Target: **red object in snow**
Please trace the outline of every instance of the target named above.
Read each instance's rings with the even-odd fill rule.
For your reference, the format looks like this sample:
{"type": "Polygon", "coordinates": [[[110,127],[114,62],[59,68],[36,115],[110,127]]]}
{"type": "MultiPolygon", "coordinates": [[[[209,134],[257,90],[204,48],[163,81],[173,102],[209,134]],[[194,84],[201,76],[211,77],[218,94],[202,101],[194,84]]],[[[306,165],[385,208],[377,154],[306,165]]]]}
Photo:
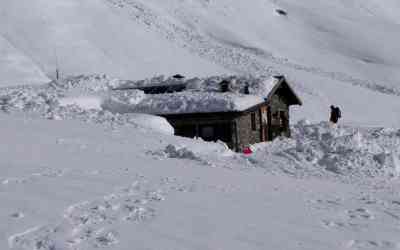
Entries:
{"type": "Polygon", "coordinates": [[[247,147],[243,149],[243,153],[246,155],[249,155],[253,153],[253,152],[250,147],[247,147]]]}

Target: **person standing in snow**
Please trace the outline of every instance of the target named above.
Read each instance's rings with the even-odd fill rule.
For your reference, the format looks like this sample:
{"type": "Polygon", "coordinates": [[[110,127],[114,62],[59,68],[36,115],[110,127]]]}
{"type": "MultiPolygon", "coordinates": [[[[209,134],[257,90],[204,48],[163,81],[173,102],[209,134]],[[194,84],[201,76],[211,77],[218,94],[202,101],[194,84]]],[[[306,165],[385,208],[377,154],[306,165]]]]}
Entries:
{"type": "Polygon", "coordinates": [[[337,123],[339,119],[340,117],[341,119],[341,111],[339,107],[336,107],[332,105],[330,106],[331,110],[330,117],[330,122],[334,123],[332,124],[337,124],[337,123]]]}

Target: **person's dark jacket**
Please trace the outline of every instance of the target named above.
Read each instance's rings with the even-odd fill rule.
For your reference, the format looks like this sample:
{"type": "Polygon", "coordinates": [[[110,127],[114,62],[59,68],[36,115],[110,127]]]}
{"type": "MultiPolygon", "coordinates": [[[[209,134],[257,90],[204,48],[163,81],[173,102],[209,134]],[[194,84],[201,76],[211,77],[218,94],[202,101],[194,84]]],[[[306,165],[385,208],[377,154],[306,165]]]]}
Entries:
{"type": "Polygon", "coordinates": [[[341,118],[341,111],[339,107],[331,107],[331,111],[330,120],[331,122],[336,123],[338,122],[339,118],[341,118]]]}

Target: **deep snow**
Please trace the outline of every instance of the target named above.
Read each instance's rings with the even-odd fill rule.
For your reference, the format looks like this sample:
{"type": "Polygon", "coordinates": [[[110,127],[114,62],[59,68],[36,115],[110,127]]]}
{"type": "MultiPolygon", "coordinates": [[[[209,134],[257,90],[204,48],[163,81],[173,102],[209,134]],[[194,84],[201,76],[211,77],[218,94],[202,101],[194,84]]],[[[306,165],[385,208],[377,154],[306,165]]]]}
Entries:
{"type": "MultiPolygon", "coordinates": [[[[398,237],[400,210],[398,193],[400,133],[398,129],[342,125],[332,126],[326,122],[312,123],[304,120],[292,125],[293,139],[278,138],[273,142],[253,145],[253,154],[248,156],[233,152],[222,142],[214,143],[172,136],[173,129],[163,118],[141,114],[119,114],[105,110],[102,101],[110,97],[110,90],[119,86],[126,86],[126,82],[104,76],[94,75],[74,78],[39,86],[24,86],[0,88],[1,111],[0,178],[0,239],[0,248],[28,250],[86,249],[212,249],[400,249],[398,237]]],[[[135,103],[143,98],[144,92],[133,95],[118,95],[127,102],[135,103]]]]}
{"type": "MultiPolygon", "coordinates": [[[[330,1],[262,0],[145,0],[34,0],[1,0],[0,5],[0,160],[0,249],[36,250],[147,249],[319,249],[400,249],[400,202],[398,181],[400,170],[400,131],[399,44],[400,4],[395,0],[334,0],[330,1]],[[305,104],[292,110],[291,118],[293,137],[252,146],[254,153],[248,156],[232,152],[221,142],[213,143],[171,136],[174,130],[165,119],[150,115],[125,113],[124,107],[138,104],[147,97],[140,91],[110,92],[110,89],[137,84],[159,83],[164,77],[154,75],[171,75],[177,73],[198,77],[220,74],[237,74],[256,77],[284,74],[305,104]],[[327,122],[330,104],[340,105],[344,116],[337,128],[327,122]],[[63,80],[53,81],[57,65],[63,80]]],[[[192,78],[191,86],[195,89],[200,81],[192,78]]]]}
{"type": "Polygon", "coordinates": [[[293,114],[294,121],[306,118],[314,122],[325,120],[331,104],[338,105],[345,111],[344,122],[360,125],[385,126],[400,126],[399,80],[398,33],[399,22],[399,4],[394,0],[382,2],[374,0],[362,0],[321,2],[316,0],[299,3],[293,0],[256,0],[249,4],[245,0],[201,1],[182,0],[152,1],[135,0],[53,1],[46,0],[17,2],[6,0],[0,3],[0,50],[2,54],[0,84],[9,85],[44,83],[55,77],[55,69],[58,64],[62,77],[81,74],[105,73],[115,78],[137,80],[161,74],[169,75],[180,73],[189,76],[201,76],[230,73],[258,76],[282,73],[286,75],[304,101],[304,106],[293,114]],[[276,9],[287,11],[287,16],[278,15],[276,9]]]}
{"type": "MultiPolygon", "coordinates": [[[[250,158],[231,152],[223,145],[158,134],[145,130],[141,132],[130,126],[108,128],[102,125],[72,121],[48,121],[31,117],[27,112],[22,115],[0,115],[2,143],[0,147],[1,154],[0,195],[2,202],[0,209],[0,222],[1,248],[46,250],[55,249],[158,249],[390,249],[400,248],[398,238],[399,214],[398,179],[393,175],[388,176],[380,175],[371,176],[353,175],[343,172],[339,174],[318,165],[314,166],[313,173],[309,175],[311,167],[304,158],[310,156],[302,150],[295,151],[300,159],[277,154],[277,144],[291,144],[286,142],[277,141],[270,145],[261,145],[254,156],[250,158]],[[264,151],[271,151],[266,162],[264,151]]],[[[370,135],[382,143],[371,140],[377,148],[385,144],[398,143],[393,132],[382,132],[370,135]]],[[[392,167],[390,162],[375,163],[372,159],[363,166],[354,161],[353,168],[360,167],[382,173],[392,167]]],[[[304,134],[311,144],[301,149],[313,148],[327,154],[336,154],[313,144],[318,142],[317,137],[325,134],[317,132],[304,134]]],[[[299,125],[298,129],[327,131],[324,125],[299,125]]],[[[331,138],[344,147],[348,142],[341,140],[340,131],[331,133],[331,138]]]]}

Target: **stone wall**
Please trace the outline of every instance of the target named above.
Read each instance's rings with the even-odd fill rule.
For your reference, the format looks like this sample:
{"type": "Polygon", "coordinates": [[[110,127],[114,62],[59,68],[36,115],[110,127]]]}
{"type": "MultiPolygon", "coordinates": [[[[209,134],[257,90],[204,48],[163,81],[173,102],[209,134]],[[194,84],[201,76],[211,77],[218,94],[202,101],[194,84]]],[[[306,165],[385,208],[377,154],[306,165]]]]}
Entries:
{"type": "Polygon", "coordinates": [[[240,150],[247,146],[257,143],[261,142],[261,122],[260,111],[259,109],[253,112],[244,114],[244,115],[239,117],[235,120],[237,125],[238,137],[238,143],[239,150],[240,150]],[[256,130],[253,130],[251,124],[251,114],[254,113],[255,115],[255,125],[256,130]]]}
{"type": "Polygon", "coordinates": [[[289,111],[289,107],[286,100],[282,97],[278,95],[274,95],[271,99],[270,101],[271,117],[272,117],[271,124],[271,130],[272,140],[281,135],[289,137],[290,135],[290,126],[289,122],[290,120],[289,111]],[[281,118],[280,116],[280,112],[284,112],[284,113],[286,117],[286,124],[282,124],[281,118]]]}

